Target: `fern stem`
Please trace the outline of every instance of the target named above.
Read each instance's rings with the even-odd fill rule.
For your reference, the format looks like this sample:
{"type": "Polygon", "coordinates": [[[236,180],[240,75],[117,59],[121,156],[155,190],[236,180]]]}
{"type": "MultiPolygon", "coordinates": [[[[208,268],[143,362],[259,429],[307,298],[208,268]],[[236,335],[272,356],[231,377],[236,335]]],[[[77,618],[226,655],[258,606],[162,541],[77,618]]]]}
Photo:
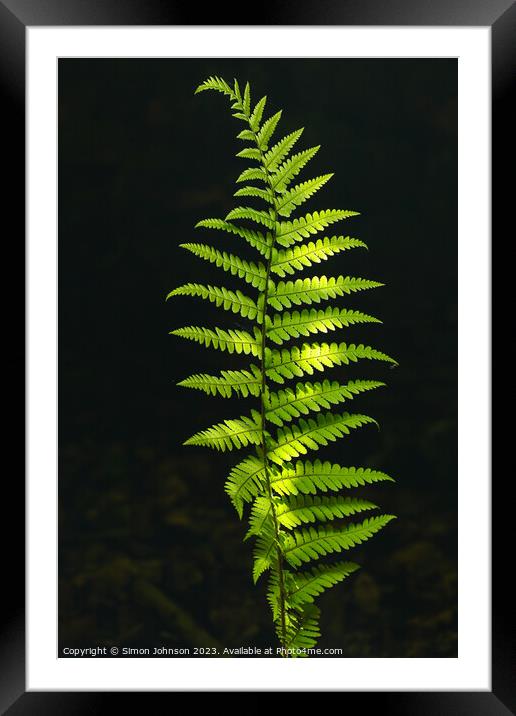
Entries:
{"type": "Polygon", "coordinates": [[[261,363],[261,372],[262,376],[261,391],[261,401],[262,451],[266,484],[273,520],[276,544],[277,563],[280,604],[281,637],[282,646],[286,648],[286,622],[285,605],[286,599],[283,568],[283,556],[279,539],[280,530],[273,498],[268,466],[267,447],[265,433],[266,414],[265,398],[267,387],[265,373],[265,332],[264,328],[267,305],[268,283],[269,273],[271,262],[271,256],[269,256],[267,263],[267,284],[264,293],[264,300],[262,318],[261,363]]]}
{"type": "Polygon", "coordinates": [[[268,464],[266,436],[266,409],[265,400],[267,388],[265,359],[266,339],[266,333],[265,329],[268,301],[269,284],[273,251],[276,240],[276,228],[277,216],[276,201],[269,172],[265,163],[263,152],[259,145],[256,133],[249,123],[250,128],[255,138],[255,142],[261,157],[261,163],[265,173],[268,186],[272,193],[273,202],[273,213],[274,229],[271,233],[271,241],[268,254],[266,258],[266,269],[265,286],[263,296],[263,305],[261,315],[261,342],[260,355],[261,385],[260,397],[261,417],[261,445],[267,492],[273,520],[276,548],[280,606],[281,644],[285,649],[287,645],[286,622],[286,595],[283,564],[283,555],[280,543],[280,528],[274,503],[268,464]]]}

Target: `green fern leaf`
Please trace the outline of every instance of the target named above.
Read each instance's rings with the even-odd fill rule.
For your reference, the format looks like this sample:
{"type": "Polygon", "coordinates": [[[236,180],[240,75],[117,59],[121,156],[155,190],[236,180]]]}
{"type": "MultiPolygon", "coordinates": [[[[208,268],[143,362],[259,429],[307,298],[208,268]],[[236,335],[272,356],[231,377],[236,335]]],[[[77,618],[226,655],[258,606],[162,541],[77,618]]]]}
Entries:
{"type": "MultiPolygon", "coordinates": [[[[278,575],[276,570],[271,570],[269,576],[267,592],[267,600],[271,608],[274,622],[279,622],[281,618],[281,593],[280,591],[278,575]]],[[[284,579],[291,574],[284,569],[283,573],[284,579]]]]}
{"type": "Polygon", "coordinates": [[[250,220],[263,225],[269,229],[273,228],[275,223],[271,216],[265,212],[254,209],[250,207],[237,207],[227,214],[226,221],[233,219],[241,219],[250,220]]]}
{"type": "Polygon", "coordinates": [[[228,221],[214,218],[210,218],[199,221],[195,226],[225,231],[234,234],[243,238],[254,248],[258,250],[263,256],[267,256],[270,250],[270,238],[265,237],[261,232],[234,225],[228,221]]]}
{"type": "Polygon", "coordinates": [[[260,150],[252,148],[245,148],[236,154],[237,157],[242,158],[247,158],[256,160],[261,161],[262,154],[261,154],[260,150]]]}
{"type": "Polygon", "coordinates": [[[298,461],[294,464],[284,465],[272,473],[270,482],[273,490],[280,495],[316,494],[317,492],[338,491],[343,488],[349,489],[379,482],[388,481],[393,482],[393,478],[383,472],[366,468],[345,467],[325,461],[316,460],[314,463],[298,461]]]}
{"type": "Polygon", "coordinates": [[[241,519],[242,516],[244,503],[249,502],[259,495],[263,489],[266,473],[263,461],[254,456],[249,456],[232,469],[226,481],[225,489],[237,511],[241,519]]]}
{"type": "Polygon", "coordinates": [[[329,173],[304,182],[297,185],[289,191],[282,194],[277,200],[276,207],[279,215],[285,217],[289,217],[296,207],[301,205],[317,192],[325,184],[329,181],[334,174],[329,173]]]}
{"type": "Polygon", "coordinates": [[[251,98],[250,85],[248,81],[245,86],[244,92],[243,103],[243,110],[244,114],[249,115],[250,111],[251,98]]]}
{"type": "Polygon", "coordinates": [[[266,410],[266,420],[282,427],[284,423],[313,411],[319,412],[321,408],[330,409],[334,405],[344,402],[363,392],[385,386],[384,382],[359,380],[351,381],[342,386],[338,381],[325,380],[321,383],[298,383],[294,389],[287,388],[268,395],[266,410]]]}
{"type": "MultiPolygon", "coordinates": [[[[367,500],[358,498],[334,496],[328,497],[314,497],[300,496],[278,504],[276,512],[278,521],[288,529],[292,529],[304,523],[312,523],[318,520],[323,522],[348,516],[368,510],[376,509],[377,505],[367,500]]],[[[270,501],[268,503],[270,512],[270,501]]]]}
{"type": "Polygon", "coordinates": [[[205,327],[190,326],[173,330],[169,333],[186,339],[193,340],[203,345],[232,353],[243,354],[251,354],[257,357],[260,353],[260,344],[258,339],[245,331],[234,329],[227,330],[219,328],[210,329],[205,327]]]}
{"type": "Polygon", "coordinates": [[[270,189],[262,189],[256,186],[248,185],[249,186],[242,187],[234,192],[234,196],[249,196],[258,198],[262,199],[271,205],[274,204],[274,195],[270,189]]]}
{"type": "Polygon", "coordinates": [[[289,308],[293,305],[312,304],[354,292],[384,286],[379,282],[360,278],[340,276],[336,277],[316,276],[311,278],[299,279],[295,281],[281,281],[275,285],[269,295],[269,303],[278,310],[289,308]]]}
{"type": "Polygon", "coordinates": [[[234,89],[234,93],[238,101],[237,103],[239,108],[243,108],[241,92],[240,91],[239,84],[236,78],[234,78],[234,86],[233,84],[234,89]]]}
{"type": "Polygon", "coordinates": [[[206,446],[221,451],[244,447],[250,444],[259,445],[262,439],[262,431],[259,412],[252,411],[252,417],[242,416],[238,419],[230,419],[213,426],[194,435],[183,443],[185,445],[206,446]]]}
{"type": "Polygon", "coordinates": [[[256,541],[254,551],[253,582],[256,583],[261,575],[272,566],[274,560],[276,555],[276,542],[274,532],[271,530],[263,529],[262,534],[259,535],[256,541]]]}
{"type": "Polygon", "coordinates": [[[238,290],[235,292],[222,287],[204,286],[200,284],[192,283],[182,285],[168,294],[167,299],[174,296],[194,296],[206,299],[225,310],[240,314],[243,318],[255,319],[259,311],[256,304],[250,297],[244,295],[238,290]]]}
{"type": "Polygon", "coordinates": [[[258,496],[254,501],[249,520],[249,529],[243,541],[254,535],[260,535],[265,529],[272,533],[274,528],[272,514],[272,506],[271,501],[268,497],[258,496]]]}
{"type": "Polygon", "coordinates": [[[327,527],[318,529],[310,527],[304,530],[289,533],[285,536],[283,545],[285,558],[292,566],[300,566],[304,563],[327,555],[332,553],[350,549],[366,541],[396,517],[392,515],[381,515],[365,519],[362,523],[351,524],[344,528],[338,529],[327,527]]]}
{"type": "Polygon", "coordinates": [[[249,118],[249,125],[251,130],[255,133],[257,132],[260,124],[267,99],[264,95],[258,102],[255,106],[254,110],[249,118]]]}
{"type": "Polygon", "coordinates": [[[237,184],[246,181],[254,181],[258,180],[263,182],[267,185],[268,181],[267,174],[262,167],[253,168],[255,167],[250,167],[241,172],[241,173],[236,180],[237,184]]]}
{"type": "Polygon", "coordinates": [[[294,606],[298,606],[308,603],[313,603],[314,599],[325,591],[343,580],[355,572],[360,568],[358,564],[351,562],[337,562],[339,563],[324,565],[318,565],[312,569],[305,572],[294,574],[294,583],[288,593],[288,599],[294,606]]]}
{"type": "Polygon", "coordinates": [[[219,395],[223,397],[230,398],[234,394],[244,397],[251,395],[258,397],[260,394],[261,378],[261,372],[256,366],[251,365],[249,370],[231,370],[221,371],[220,376],[215,376],[204,374],[195,374],[185,379],[178,383],[179,386],[200,390],[204,392],[208,395],[219,395]]]}
{"type": "Polygon", "coordinates": [[[270,183],[272,188],[278,193],[283,193],[292,180],[296,177],[311,159],[313,158],[320,148],[319,145],[297,153],[291,157],[278,167],[271,177],[270,183]]]}
{"type": "Polygon", "coordinates": [[[274,250],[272,256],[271,271],[283,278],[287,274],[294,274],[296,270],[301,270],[314,264],[325,260],[341,251],[347,250],[358,247],[368,248],[365,243],[357,239],[352,238],[348,236],[334,236],[330,238],[328,237],[315,241],[300,245],[296,245],[283,251],[274,250]]]}
{"type": "Polygon", "coordinates": [[[270,189],[260,189],[256,186],[243,186],[242,188],[237,190],[232,196],[252,196],[256,197],[265,201],[269,204],[274,204],[274,196],[270,189]]]}
{"type": "Polygon", "coordinates": [[[245,129],[244,128],[237,136],[237,138],[242,140],[255,142],[255,134],[251,130],[245,129]]]}
{"type": "Polygon", "coordinates": [[[276,144],[272,148],[267,151],[263,158],[263,163],[268,172],[272,172],[276,171],[279,165],[286,158],[293,147],[302,134],[305,129],[302,128],[289,134],[283,138],[276,144]]]}
{"type": "Polygon", "coordinates": [[[263,199],[265,201],[269,204],[274,204],[274,195],[270,189],[261,189],[257,187],[253,186],[247,186],[241,188],[234,193],[234,196],[249,196],[263,199]]]}
{"type": "Polygon", "coordinates": [[[279,350],[266,349],[265,361],[266,375],[277,383],[284,383],[286,379],[301,377],[306,374],[312,375],[316,371],[323,371],[327,368],[358,361],[360,359],[377,360],[389,362],[396,365],[396,361],[387,355],[368,346],[342,343],[320,344],[316,343],[310,344],[305,343],[299,349],[296,345],[290,350],[285,349],[279,350]]]}
{"type": "Polygon", "coordinates": [[[294,658],[307,656],[306,650],[314,648],[320,635],[319,623],[320,611],[314,604],[306,604],[303,610],[293,618],[287,630],[286,641],[286,649],[291,651],[294,658]]]}
{"type": "Polygon", "coordinates": [[[261,151],[266,151],[268,148],[268,144],[282,115],[282,111],[281,110],[265,121],[256,135],[256,142],[261,151]]]}
{"type": "Polygon", "coordinates": [[[341,415],[330,413],[318,414],[316,418],[300,419],[299,423],[279,429],[273,449],[268,452],[268,459],[279,465],[305,454],[311,449],[316,450],[321,446],[325,446],[350,433],[351,429],[357,429],[368,423],[377,423],[374,419],[366,415],[345,413],[341,415]]]}
{"type": "Polygon", "coordinates": [[[261,291],[265,287],[266,277],[266,269],[262,263],[256,264],[253,262],[249,262],[239,257],[219,250],[211,246],[203,244],[189,243],[179,245],[198,257],[208,261],[225,270],[244,279],[245,281],[261,291]]]}
{"type": "Polygon", "coordinates": [[[266,332],[267,338],[279,345],[290,339],[321,332],[325,333],[355,324],[366,323],[382,323],[379,319],[357,311],[346,309],[341,309],[329,306],[325,310],[311,309],[305,309],[301,312],[296,311],[277,314],[267,318],[266,325],[266,332]]]}
{"type": "Polygon", "coordinates": [[[209,89],[218,91],[228,96],[233,100],[237,99],[237,98],[232,88],[228,85],[226,81],[219,77],[210,77],[205,81],[198,86],[194,94],[197,94],[201,92],[209,89]]]}
{"type": "Polygon", "coordinates": [[[311,235],[323,230],[330,225],[339,221],[355,216],[359,215],[359,212],[344,210],[329,209],[313,213],[290,221],[280,222],[279,228],[276,234],[276,242],[283,246],[288,247],[295,243],[303,240],[311,235]]]}

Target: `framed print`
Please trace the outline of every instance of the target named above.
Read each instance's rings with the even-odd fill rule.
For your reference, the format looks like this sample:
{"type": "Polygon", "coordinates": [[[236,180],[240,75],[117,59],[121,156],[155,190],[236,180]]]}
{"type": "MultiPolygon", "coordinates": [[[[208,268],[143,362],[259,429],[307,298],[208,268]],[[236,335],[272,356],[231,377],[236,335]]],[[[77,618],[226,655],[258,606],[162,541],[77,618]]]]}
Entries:
{"type": "Polygon", "coordinates": [[[379,4],[275,7],[255,25],[206,16],[204,25],[174,4],[70,3],[64,8],[12,1],[0,3],[2,87],[6,98],[8,205],[20,218],[16,245],[26,250],[27,387],[25,507],[20,477],[9,482],[20,516],[8,533],[8,602],[1,640],[0,704],[7,713],[104,711],[121,698],[167,697],[169,692],[340,691],[391,713],[507,714],[515,711],[513,617],[503,600],[510,527],[500,510],[502,488],[490,480],[490,223],[500,235],[510,187],[500,179],[510,157],[508,99],[514,75],[514,9],[508,2],[481,6],[379,4]],[[22,511],[26,518],[26,583],[23,571],[22,511]]]}

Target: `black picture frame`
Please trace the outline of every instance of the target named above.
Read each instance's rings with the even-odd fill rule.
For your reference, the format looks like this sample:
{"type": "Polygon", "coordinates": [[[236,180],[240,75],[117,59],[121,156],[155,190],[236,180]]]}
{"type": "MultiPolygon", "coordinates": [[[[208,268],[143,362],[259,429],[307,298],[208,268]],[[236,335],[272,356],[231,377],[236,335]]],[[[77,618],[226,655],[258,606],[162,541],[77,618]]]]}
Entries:
{"type": "MultiPolygon", "coordinates": [[[[510,173],[513,129],[509,104],[516,74],[516,5],[509,0],[435,0],[431,3],[414,0],[391,0],[388,4],[372,0],[328,0],[319,3],[301,0],[294,3],[282,1],[267,4],[260,14],[259,25],[393,25],[490,26],[492,34],[492,180],[493,234],[501,239],[503,227],[510,226],[508,212],[512,209],[510,173]]],[[[4,227],[8,216],[15,219],[7,235],[16,260],[23,261],[25,226],[25,33],[27,26],[136,25],[194,25],[199,16],[198,8],[173,1],[147,0],[104,1],[84,0],[0,0],[0,89],[2,94],[3,156],[3,173],[7,181],[3,193],[4,227]]],[[[107,712],[120,705],[118,699],[130,697],[132,705],[144,698],[167,697],[171,694],[77,693],[25,692],[24,537],[24,477],[18,461],[9,481],[10,493],[4,493],[5,507],[9,504],[10,521],[2,520],[3,540],[3,590],[4,604],[0,637],[0,712],[12,715],[54,713],[74,714],[107,712]]],[[[505,600],[507,563],[503,548],[511,543],[512,524],[502,514],[503,477],[493,483],[492,557],[493,561],[492,630],[492,692],[352,692],[346,694],[346,709],[356,711],[359,704],[389,714],[454,714],[458,716],[495,716],[516,713],[516,633],[514,611],[510,601],[505,600]]],[[[202,7],[204,25],[256,24],[231,14],[218,4],[202,7]]],[[[10,373],[19,376],[19,385],[23,384],[23,363],[18,346],[23,345],[22,322],[12,319],[9,344],[14,358],[10,373]]],[[[22,426],[22,418],[10,420],[12,430],[22,426]]],[[[18,282],[16,303],[22,301],[18,282]]],[[[16,407],[21,404],[19,390],[16,395],[16,407]]]]}

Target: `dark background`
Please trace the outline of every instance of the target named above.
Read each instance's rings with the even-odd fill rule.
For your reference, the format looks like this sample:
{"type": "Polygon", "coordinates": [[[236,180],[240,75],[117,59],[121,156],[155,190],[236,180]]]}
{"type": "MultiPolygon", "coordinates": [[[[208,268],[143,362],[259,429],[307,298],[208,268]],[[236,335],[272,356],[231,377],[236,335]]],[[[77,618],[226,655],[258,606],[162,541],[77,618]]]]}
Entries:
{"type": "Polygon", "coordinates": [[[358,368],[333,370],[328,377],[384,377],[389,387],[358,398],[349,409],[374,415],[382,429],[366,428],[318,455],[346,464],[369,465],[393,474],[398,482],[361,491],[399,519],[351,555],[364,569],[322,597],[322,647],[341,647],[347,657],[456,657],[456,559],[457,465],[456,443],[457,145],[457,69],[455,60],[67,60],[59,61],[59,596],[60,646],[138,646],[267,645],[275,643],[263,587],[251,585],[251,545],[241,543],[245,530],[223,492],[224,477],[239,457],[181,446],[185,438],[216,421],[246,412],[250,403],[215,399],[176,387],[174,383],[193,372],[213,372],[247,362],[169,336],[167,331],[186,324],[223,325],[229,318],[198,299],[163,300],[168,291],[186,280],[236,286],[234,279],[178,248],[178,243],[206,240],[243,254],[246,250],[224,234],[192,229],[200,218],[225,215],[234,204],[234,179],[247,164],[233,155],[245,145],[234,139],[242,124],[230,117],[227,100],[214,92],[194,97],[193,89],[211,73],[251,81],[256,99],[269,95],[268,113],[284,108],[277,137],[305,126],[298,148],[323,144],[301,179],[335,170],[335,178],[306,205],[307,209],[350,208],[362,213],[327,234],[349,233],[367,242],[370,252],[348,251],[319,268],[316,273],[357,275],[384,281],[386,287],[338,302],[380,316],[384,324],[349,329],[335,336],[350,343],[364,341],[395,356],[401,365],[394,370],[362,362],[358,368]]]}

